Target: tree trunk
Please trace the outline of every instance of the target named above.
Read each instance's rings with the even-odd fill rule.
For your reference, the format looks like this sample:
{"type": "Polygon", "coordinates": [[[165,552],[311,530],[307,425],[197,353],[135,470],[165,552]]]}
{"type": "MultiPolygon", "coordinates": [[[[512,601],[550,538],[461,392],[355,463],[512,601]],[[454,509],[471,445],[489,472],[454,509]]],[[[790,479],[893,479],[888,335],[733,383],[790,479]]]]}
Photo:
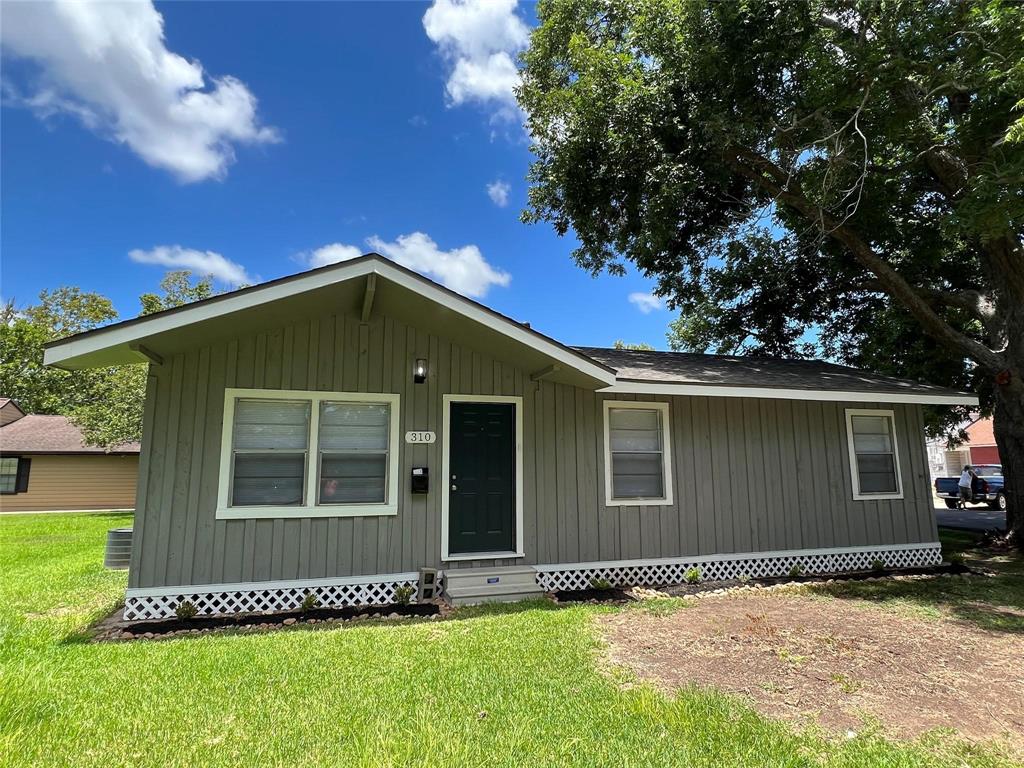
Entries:
{"type": "Polygon", "coordinates": [[[1004,480],[1004,490],[1007,501],[1007,531],[1011,542],[1024,549],[1024,397],[1020,392],[1021,387],[997,386],[995,396],[994,421],[994,433],[1002,465],[1004,480]]]}

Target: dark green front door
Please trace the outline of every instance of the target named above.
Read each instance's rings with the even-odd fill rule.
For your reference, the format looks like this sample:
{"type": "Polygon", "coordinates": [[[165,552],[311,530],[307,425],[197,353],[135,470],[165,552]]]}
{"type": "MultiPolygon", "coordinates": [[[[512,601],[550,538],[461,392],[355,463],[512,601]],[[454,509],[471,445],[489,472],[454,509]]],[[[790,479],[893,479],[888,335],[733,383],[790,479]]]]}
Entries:
{"type": "Polygon", "coordinates": [[[450,406],[449,465],[449,553],[464,554],[479,552],[507,552],[515,550],[515,405],[511,403],[486,403],[452,402],[450,406]]]}

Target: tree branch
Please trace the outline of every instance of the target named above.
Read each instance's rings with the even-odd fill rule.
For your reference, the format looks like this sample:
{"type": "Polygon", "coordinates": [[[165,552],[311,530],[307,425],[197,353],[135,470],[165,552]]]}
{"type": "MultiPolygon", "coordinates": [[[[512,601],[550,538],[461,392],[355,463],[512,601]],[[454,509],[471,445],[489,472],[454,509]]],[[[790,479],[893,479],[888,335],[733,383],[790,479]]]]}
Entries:
{"type": "Polygon", "coordinates": [[[768,159],[749,149],[733,146],[726,149],[726,160],[734,171],[748,179],[761,189],[811,221],[817,223],[825,234],[845,246],[855,260],[876,277],[884,291],[904,305],[908,310],[934,338],[970,358],[993,375],[1007,367],[1001,356],[980,343],[964,335],[945,322],[921,295],[866,242],[850,226],[834,217],[804,195],[795,181],[788,179],[786,172],[768,159]]]}

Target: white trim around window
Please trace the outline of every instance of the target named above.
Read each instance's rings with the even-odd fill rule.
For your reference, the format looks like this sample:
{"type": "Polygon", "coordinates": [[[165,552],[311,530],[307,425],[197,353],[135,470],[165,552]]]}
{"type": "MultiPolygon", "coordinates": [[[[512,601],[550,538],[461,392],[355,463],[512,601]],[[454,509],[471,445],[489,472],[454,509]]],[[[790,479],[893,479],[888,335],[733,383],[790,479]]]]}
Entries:
{"type": "Polygon", "coordinates": [[[446,562],[479,560],[524,558],[524,519],[523,398],[519,396],[489,395],[468,395],[444,394],[442,398],[442,470],[441,479],[443,483],[441,490],[441,559],[446,562]],[[515,537],[516,549],[512,552],[491,552],[456,554],[449,554],[449,525],[450,445],[450,405],[454,402],[483,403],[488,402],[499,402],[515,404],[515,537]]]}
{"type": "Polygon", "coordinates": [[[397,515],[398,507],[400,463],[400,395],[389,393],[364,393],[234,388],[226,388],[225,396],[216,519],[338,517],[397,515]],[[295,401],[309,403],[309,430],[303,479],[303,498],[301,504],[284,506],[259,505],[231,506],[233,435],[236,402],[240,399],[295,401]],[[319,504],[317,495],[320,466],[318,445],[319,435],[320,405],[325,402],[356,403],[376,403],[389,405],[386,493],[384,503],[319,504]]]}
{"type": "Polygon", "coordinates": [[[673,504],[673,495],[671,447],[671,436],[669,422],[669,404],[664,402],[622,401],[605,399],[603,403],[605,505],[610,506],[669,506],[673,504]],[[618,410],[622,409],[653,410],[659,414],[661,440],[663,495],[657,498],[629,497],[616,498],[614,494],[611,441],[610,413],[613,409],[618,410]]]}
{"type": "Polygon", "coordinates": [[[852,499],[857,500],[891,500],[903,498],[902,476],[900,466],[898,440],[896,432],[895,415],[893,410],[878,409],[846,409],[845,411],[852,490],[852,499]],[[872,416],[885,418],[888,424],[895,477],[895,491],[871,492],[865,492],[861,490],[861,479],[858,465],[853,424],[853,419],[858,416],[872,416]]]}

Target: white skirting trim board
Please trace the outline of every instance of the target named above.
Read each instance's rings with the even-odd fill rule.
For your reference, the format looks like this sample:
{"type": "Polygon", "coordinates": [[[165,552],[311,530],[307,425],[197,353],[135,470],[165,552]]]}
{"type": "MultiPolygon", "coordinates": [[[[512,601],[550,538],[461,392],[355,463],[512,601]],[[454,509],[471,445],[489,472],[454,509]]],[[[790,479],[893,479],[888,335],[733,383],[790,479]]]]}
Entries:
{"type": "MultiPolygon", "coordinates": [[[[693,557],[535,565],[537,584],[546,591],[589,588],[595,579],[603,579],[615,586],[679,584],[683,582],[689,568],[698,568],[703,581],[782,576],[798,565],[804,574],[837,573],[870,569],[876,560],[893,569],[938,565],[941,561],[941,544],[935,543],[891,545],[700,556],[693,557]]],[[[171,618],[182,601],[188,600],[196,607],[198,615],[214,615],[287,611],[297,609],[309,592],[316,594],[320,607],[336,608],[363,605],[384,605],[394,602],[395,590],[402,585],[418,589],[419,573],[411,572],[322,579],[179,586],[152,588],[135,588],[127,590],[124,618],[129,621],[171,618]]],[[[439,572],[437,590],[444,590],[443,574],[439,572]]]]}
{"type": "Polygon", "coordinates": [[[684,583],[686,571],[697,568],[703,581],[719,581],[743,577],[758,578],[788,575],[794,566],[799,566],[805,575],[868,570],[877,559],[890,569],[938,565],[942,560],[940,543],[889,545],[700,556],[677,558],[540,565],[536,566],[538,584],[547,591],[583,589],[589,588],[595,579],[604,579],[614,586],[664,585],[684,583]]]}
{"type": "Polygon", "coordinates": [[[406,573],[305,580],[181,586],[127,589],[124,613],[124,619],[129,621],[170,618],[174,616],[177,606],[187,599],[197,608],[197,615],[206,616],[240,613],[263,613],[296,610],[309,592],[317,595],[319,607],[334,608],[362,605],[386,605],[394,602],[396,589],[402,586],[412,587],[415,593],[419,585],[419,573],[406,573]]]}

